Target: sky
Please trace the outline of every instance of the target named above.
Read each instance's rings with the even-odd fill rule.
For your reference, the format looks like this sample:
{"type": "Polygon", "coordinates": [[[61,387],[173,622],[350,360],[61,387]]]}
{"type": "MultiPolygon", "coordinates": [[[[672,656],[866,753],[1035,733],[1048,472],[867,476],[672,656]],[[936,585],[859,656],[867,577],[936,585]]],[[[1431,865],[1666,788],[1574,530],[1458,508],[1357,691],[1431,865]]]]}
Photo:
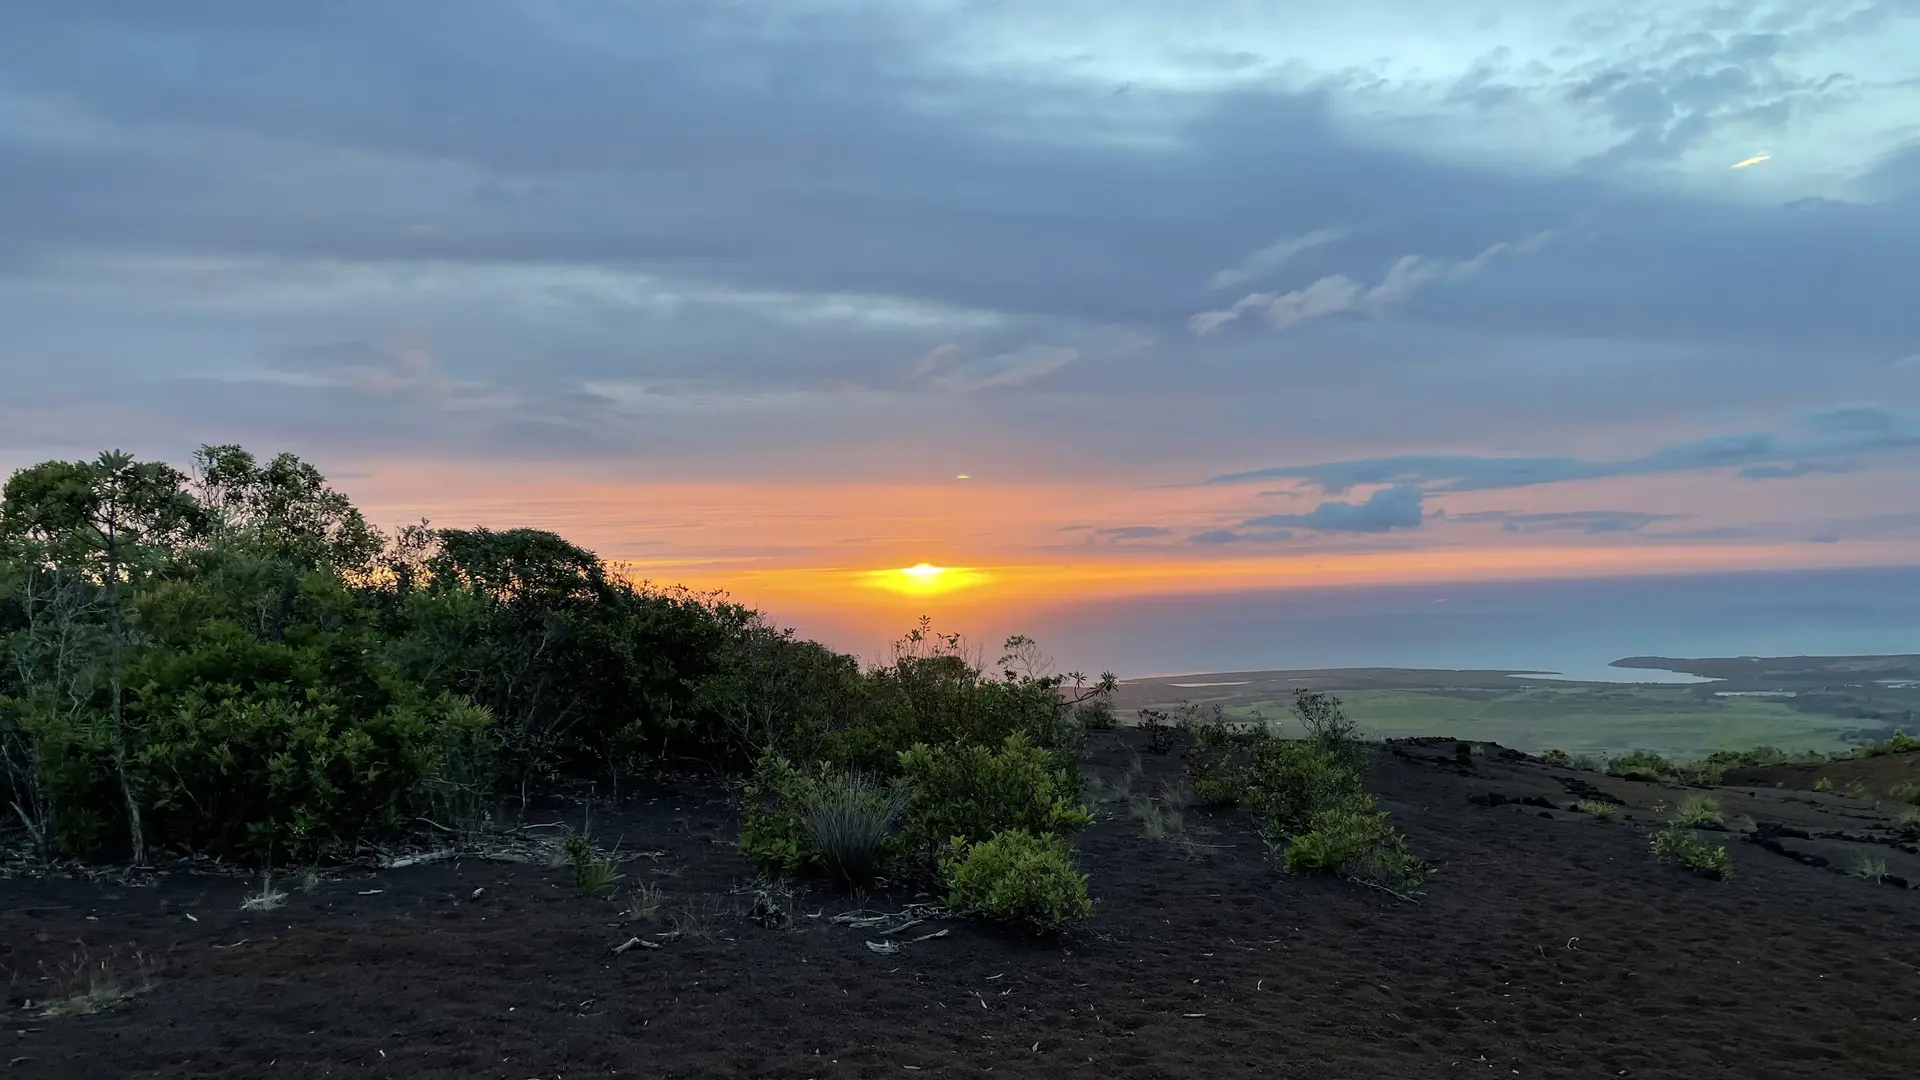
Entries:
{"type": "Polygon", "coordinates": [[[117,446],[179,462],[205,441],[308,456],[382,522],[549,526],[652,578],[725,588],[799,624],[900,620],[937,603],[944,616],[1008,618],[1043,604],[1282,587],[1917,564],[1920,548],[1920,0],[1278,4],[1248,0],[331,0],[78,0],[0,3],[0,469],[117,446]]]}

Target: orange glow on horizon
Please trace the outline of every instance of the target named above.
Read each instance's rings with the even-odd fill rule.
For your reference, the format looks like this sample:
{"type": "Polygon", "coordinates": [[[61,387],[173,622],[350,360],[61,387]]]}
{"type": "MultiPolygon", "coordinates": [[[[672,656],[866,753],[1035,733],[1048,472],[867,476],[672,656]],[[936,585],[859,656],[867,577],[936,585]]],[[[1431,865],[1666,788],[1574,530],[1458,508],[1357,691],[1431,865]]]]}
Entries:
{"type": "MultiPolygon", "coordinates": [[[[1321,497],[1204,486],[986,482],[880,483],[676,483],[622,478],[522,464],[483,468],[386,462],[343,485],[377,523],[431,519],[438,525],[546,528],[603,555],[635,578],[720,591],[782,619],[837,617],[889,625],[927,613],[961,619],[1074,603],[1183,594],[1452,582],[1541,580],[1738,571],[1920,565],[1920,543],[1888,539],[1827,544],[1713,540],[1637,534],[1603,542],[1444,527],[1355,537],[1306,537],[1266,554],[1195,544],[1192,536],[1267,512],[1302,512],[1321,497]]],[[[1447,510],[1569,510],[1597,502],[1633,504],[1713,522],[1767,521],[1784,488],[1730,488],[1713,476],[1568,484],[1565,491],[1463,495],[1450,498],[1447,510]]],[[[1862,501],[1881,498],[1876,478],[1826,478],[1821,491],[1858,484],[1862,501]]]]}
{"type": "Polygon", "coordinates": [[[1008,610],[1082,601],[1227,592],[1487,581],[1518,581],[1907,564],[1920,561],[1911,545],[1859,544],[1846,560],[1827,549],[1818,563],[1810,560],[1806,544],[1734,546],[1462,548],[1313,554],[1199,561],[1095,561],[965,568],[918,567],[877,571],[842,568],[739,568],[723,576],[701,567],[696,574],[705,587],[723,588],[741,600],[771,608],[834,608],[903,613],[900,600],[939,596],[953,599],[949,606],[970,611],[1008,610]]]}

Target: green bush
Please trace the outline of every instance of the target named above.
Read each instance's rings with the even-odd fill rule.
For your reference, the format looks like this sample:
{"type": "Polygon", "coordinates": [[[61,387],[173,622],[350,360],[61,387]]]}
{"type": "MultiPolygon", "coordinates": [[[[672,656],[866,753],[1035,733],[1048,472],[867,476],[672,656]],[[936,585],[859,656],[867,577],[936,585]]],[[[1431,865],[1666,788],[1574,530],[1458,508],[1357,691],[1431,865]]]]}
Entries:
{"type": "Polygon", "coordinates": [[[1557,767],[1569,768],[1573,766],[1574,759],[1567,751],[1560,749],[1549,749],[1541,753],[1538,759],[1544,764],[1557,767]]]}
{"type": "Polygon", "coordinates": [[[1895,785],[1890,789],[1889,794],[1896,801],[1920,807],[1920,780],[1903,782],[1895,785]]]}
{"type": "Polygon", "coordinates": [[[1910,753],[1920,751],[1920,739],[1901,730],[1897,730],[1885,740],[1865,746],[1856,752],[1861,756],[1874,757],[1910,753]]]}
{"type": "Polygon", "coordinates": [[[262,861],[302,857],[373,836],[391,839],[421,823],[466,833],[516,793],[523,807],[542,786],[573,778],[619,786],[632,771],[680,760],[731,770],[756,761],[741,846],[769,865],[789,871],[813,865],[850,878],[871,873],[897,808],[879,789],[911,772],[930,795],[915,810],[917,852],[930,866],[954,835],[979,841],[1006,827],[1058,832],[1086,823],[1077,758],[1087,729],[1111,725],[1114,678],[1053,673],[1030,639],[1011,638],[991,671],[957,637],[920,625],[876,668],[796,636],[720,596],[632,581],[595,554],[545,530],[434,529],[423,523],[384,537],[312,467],[289,454],[263,461],[235,446],[208,446],[189,473],[113,451],[89,462],[46,462],[10,475],[0,493],[0,803],[42,857],[172,848],[262,861]]]}
{"type": "Polygon", "coordinates": [[[1359,737],[1357,725],[1346,717],[1338,698],[1331,694],[1315,691],[1296,691],[1293,713],[1306,734],[1306,742],[1335,763],[1340,768],[1357,776],[1365,770],[1372,756],[1373,748],[1359,737]]]}
{"type": "Polygon", "coordinates": [[[1611,760],[1606,767],[1607,775],[1642,781],[1664,782],[1674,780],[1676,773],[1673,763],[1660,755],[1647,751],[1636,750],[1611,760]]]}
{"type": "Polygon", "coordinates": [[[1024,733],[1008,734],[997,749],[981,745],[914,746],[899,755],[901,771],[916,795],[903,830],[912,845],[922,852],[937,853],[953,840],[980,841],[1007,830],[1023,830],[1037,835],[1062,833],[1091,823],[1091,814],[1081,801],[1083,781],[1077,772],[1055,766],[1048,752],[1031,744],[1024,733]]]}
{"type": "Polygon", "coordinates": [[[1290,833],[1307,827],[1321,811],[1363,802],[1365,794],[1360,775],[1346,762],[1307,742],[1274,740],[1256,746],[1242,782],[1238,803],[1270,827],[1290,833]]]}
{"type": "Polygon", "coordinates": [[[949,885],[947,903],[953,910],[989,920],[1026,924],[1044,931],[1054,931],[1092,916],[1092,904],[1087,891],[1088,877],[1075,871],[1066,843],[1058,837],[1012,829],[972,843],[956,837],[948,846],[940,865],[949,885]]]}
{"type": "Polygon", "coordinates": [[[807,809],[816,803],[827,786],[828,770],[823,766],[805,772],[786,759],[770,752],[759,760],[744,790],[743,826],[738,844],[741,851],[773,873],[792,874],[820,865],[820,854],[813,844],[806,817],[807,809]]]}
{"type": "Polygon", "coordinates": [[[461,697],[426,695],[378,653],[378,639],[339,582],[326,574],[283,572],[273,565],[231,559],[204,563],[199,578],[153,584],[131,606],[145,633],[125,654],[123,707],[116,723],[100,678],[95,700],[68,711],[29,709],[19,714],[39,758],[39,787],[54,810],[64,848],[93,855],[130,831],[129,806],[137,807],[144,845],[260,860],[308,857],[325,848],[401,830],[416,816],[447,807],[446,794],[465,781],[492,787],[488,756],[493,718],[461,697]],[[237,601],[251,592],[255,602],[249,613],[237,601]]]}
{"type": "Polygon", "coordinates": [[[1733,873],[1733,860],[1725,847],[1707,842],[1689,829],[1675,825],[1655,833],[1651,840],[1651,849],[1656,858],[1664,862],[1676,862],[1695,872],[1720,880],[1730,879],[1733,873]]]}
{"type": "Polygon", "coordinates": [[[1411,852],[1402,836],[1394,830],[1386,813],[1372,808],[1371,797],[1344,806],[1323,810],[1314,815],[1308,830],[1293,835],[1285,850],[1283,862],[1287,872],[1299,874],[1321,873],[1333,874],[1394,889],[1412,888],[1424,878],[1425,864],[1411,852]]]}

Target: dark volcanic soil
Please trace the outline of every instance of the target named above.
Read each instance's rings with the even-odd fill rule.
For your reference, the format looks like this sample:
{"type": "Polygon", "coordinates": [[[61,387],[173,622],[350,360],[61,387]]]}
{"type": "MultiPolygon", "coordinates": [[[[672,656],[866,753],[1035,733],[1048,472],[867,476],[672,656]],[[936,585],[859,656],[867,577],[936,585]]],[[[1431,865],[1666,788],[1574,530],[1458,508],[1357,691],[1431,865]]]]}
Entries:
{"type": "MultiPolygon", "coordinates": [[[[257,883],[176,871],[142,887],[0,878],[0,976],[9,980],[0,1054],[7,1077],[881,1077],[975,1075],[1129,1077],[1910,1077],[1920,1059],[1920,892],[1808,865],[1794,845],[1842,844],[1912,861],[1864,806],[1790,790],[1723,791],[1731,826],[1774,841],[1787,855],[1726,833],[1738,873],[1720,884],[1653,862],[1646,848],[1651,808],[1687,793],[1552,770],[1487,749],[1462,773],[1447,744],[1403,743],[1382,754],[1372,784],[1417,847],[1438,865],[1417,905],[1340,881],[1290,878],[1269,869],[1243,821],[1187,810],[1184,843],[1151,842],[1111,788],[1080,848],[1100,905],[1096,920],[1067,941],[1038,942],[960,922],[922,924],[895,936],[901,942],[946,925],[952,933],[880,955],[865,945],[883,932],[832,923],[851,901],[803,892],[787,929],[749,919],[751,868],[730,849],[736,825],[723,787],[662,789],[596,817],[596,834],[660,855],[629,861],[629,875],[656,883],[665,899],[656,923],[623,916],[624,899],[577,899],[558,869],[475,859],[383,872],[342,872],[265,915],[238,910],[257,883]],[[127,988],[151,970],[146,990],[93,1015],[43,1016],[46,1003],[73,993],[75,957],[127,988]],[[1585,783],[1637,808],[1619,824],[1564,811],[1585,783]],[[613,956],[611,947],[638,934],[665,943],[613,956]],[[676,914],[695,934],[664,939],[676,914]]],[[[1109,779],[1126,773],[1134,736],[1097,735],[1090,764],[1109,779]]],[[[1149,755],[1132,791],[1146,794],[1178,767],[1174,758],[1149,755]]],[[[896,911],[910,895],[868,901],[896,911]]]]}

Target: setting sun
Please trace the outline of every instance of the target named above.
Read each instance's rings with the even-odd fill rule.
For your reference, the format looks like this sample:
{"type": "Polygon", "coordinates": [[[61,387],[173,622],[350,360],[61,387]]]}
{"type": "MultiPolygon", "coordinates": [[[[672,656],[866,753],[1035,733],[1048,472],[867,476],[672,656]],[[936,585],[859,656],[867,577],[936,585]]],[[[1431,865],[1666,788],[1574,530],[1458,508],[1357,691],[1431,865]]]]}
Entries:
{"type": "Polygon", "coordinates": [[[949,592],[986,580],[986,575],[974,569],[943,567],[923,562],[909,567],[882,571],[869,575],[869,579],[873,584],[892,591],[921,595],[929,595],[949,592]]]}

